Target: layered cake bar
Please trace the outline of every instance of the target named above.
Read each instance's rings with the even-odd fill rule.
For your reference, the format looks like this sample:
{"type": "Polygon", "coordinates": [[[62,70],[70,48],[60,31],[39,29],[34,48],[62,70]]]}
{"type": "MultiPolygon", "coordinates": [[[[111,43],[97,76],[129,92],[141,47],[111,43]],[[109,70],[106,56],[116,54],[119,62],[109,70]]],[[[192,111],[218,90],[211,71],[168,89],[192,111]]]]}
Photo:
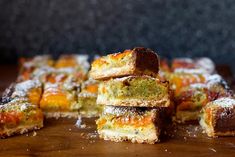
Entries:
{"type": "Polygon", "coordinates": [[[161,132],[162,124],[160,112],[160,109],[155,109],[135,107],[127,107],[109,106],[105,106],[104,109],[103,113],[97,121],[96,120],[97,125],[97,129],[100,137],[106,140],[109,140],[117,142],[124,141],[130,141],[133,143],[144,143],[153,144],[160,141],[159,138],[161,132]]]}
{"type": "Polygon", "coordinates": [[[233,98],[223,97],[225,98],[220,98],[209,103],[203,108],[201,114],[200,119],[200,124],[208,136],[212,137],[223,136],[234,136],[235,134],[235,99],[233,98]]]}
{"type": "Polygon", "coordinates": [[[4,138],[15,134],[22,134],[30,131],[33,130],[39,129],[43,127],[43,114],[41,110],[36,106],[21,99],[16,98],[7,103],[1,103],[0,108],[0,138],[4,138]]]}
{"type": "Polygon", "coordinates": [[[146,75],[155,76],[158,72],[159,64],[158,57],[156,53],[150,49],[144,48],[135,48],[132,50],[125,50],[124,52],[120,53],[111,54],[97,59],[93,61],[90,73],[90,76],[94,79],[99,80],[103,80],[109,78],[121,77],[131,75],[146,75]]]}
{"type": "Polygon", "coordinates": [[[199,113],[203,106],[204,106],[209,102],[217,99],[221,97],[232,97],[233,93],[229,88],[227,84],[224,79],[220,76],[216,74],[209,76],[204,84],[200,83],[192,84],[183,88],[175,95],[174,100],[176,104],[176,120],[179,122],[184,122],[189,121],[198,120],[199,116],[199,113]]]}
{"type": "Polygon", "coordinates": [[[78,116],[78,111],[80,107],[79,106],[77,102],[76,95],[76,90],[73,89],[76,88],[76,87],[71,84],[68,85],[68,87],[65,83],[63,84],[56,83],[56,84],[47,83],[44,87],[44,91],[42,97],[40,101],[40,107],[43,111],[46,117],[50,118],[51,117],[59,118],[60,117],[72,117],[77,118],[78,116]]]}

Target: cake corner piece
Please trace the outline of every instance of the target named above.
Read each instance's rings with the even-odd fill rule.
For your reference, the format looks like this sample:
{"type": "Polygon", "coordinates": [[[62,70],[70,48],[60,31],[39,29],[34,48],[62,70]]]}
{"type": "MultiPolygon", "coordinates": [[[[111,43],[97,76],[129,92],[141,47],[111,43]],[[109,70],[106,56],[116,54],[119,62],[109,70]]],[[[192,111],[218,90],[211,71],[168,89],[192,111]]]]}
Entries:
{"type": "Polygon", "coordinates": [[[235,136],[235,100],[234,98],[224,97],[222,98],[220,98],[209,103],[202,109],[200,119],[200,124],[209,137],[228,136],[235,136]]]}
{"type": "Polygon", "coordinates": [[[0,132],[0,138],[6,138],[13,135],[18,134],[23,134],[30,131],[35,130],[37,130],[43,127],[43,114],[41,110],[36,106],[30,103],[22,101],[22,99],[15,99],[3,105],[0,105],[0,123],[1,127],[0,132]]]}
{"type": "Polygon", "coordinates": [[[109,78],[121,77],[131,75],[147,75],[154,76],[158,73],[159,67],[159,62],[158,55],[153,51],[151,49],[139,47],[140,48],[135,48],[131,50],[126,50],[122,52],[107,55],[99,58],[94,61],[93,62],[91,68],[90,73],[89,73],[92,78],[98,80],[103,80],[109,78]]]}

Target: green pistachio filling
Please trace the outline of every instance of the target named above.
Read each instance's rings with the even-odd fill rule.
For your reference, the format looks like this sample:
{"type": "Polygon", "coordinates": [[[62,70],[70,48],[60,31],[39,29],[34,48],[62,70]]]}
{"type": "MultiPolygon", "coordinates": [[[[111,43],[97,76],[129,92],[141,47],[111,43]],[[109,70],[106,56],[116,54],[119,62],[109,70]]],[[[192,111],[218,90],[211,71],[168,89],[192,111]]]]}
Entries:
{"type": "Polygon", "coordinates": [[[160,83],[156,82],[156,80],[155,79],[147,78],[138,77],[134,78],[128,79],[124,81],[118,81],[112,80],[104,83],[103,85],[107,90],[107,92],[103,93],[107,96],[105,97],[121,99],[125,98],[144,99],[153,99],[160,98],[164,97],[167,92],[167,88],[163,85],[160,83]]]}
{"type": "Polygon", "coordinates": [[[89,116],[89,114],[91,114],[90,116],[94,115],[92,114],[96,115],[100,114],[102,111],[103,106],[101,105],[97,105],[96,102],[96,97],[79,97],[78,100],[79,107],[80,106],[82,107],[79,109],[81,113],[89,116]]]}

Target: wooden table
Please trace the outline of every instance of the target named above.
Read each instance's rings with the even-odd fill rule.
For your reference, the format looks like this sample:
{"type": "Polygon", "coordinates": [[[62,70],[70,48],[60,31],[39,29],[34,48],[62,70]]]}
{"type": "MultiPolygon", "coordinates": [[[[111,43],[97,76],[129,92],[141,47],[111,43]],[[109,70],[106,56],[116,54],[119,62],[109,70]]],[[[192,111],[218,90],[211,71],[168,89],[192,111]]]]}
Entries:
{"type": "MultiPolygon", "coordinates": [[[[104,157],[117,156],[143,156],[147,157],[151,156],[155,156],[159,157],[164,156],[183,157],[196,156],[200,157],[207,156],[211,156],[215,157],[219,156],[223,157],[228,156],[235,157],[235,137],[228,137],[212,139],[203,134],[201,128],[197,124],[191,125],[172,125],[168,130],[168,136],[163,136],[162,142],[154,145],[140,144],[134,144],[127,142],[117,143],[103,140],[98,138],[96,131],[95,118],[89,119],[82,119],[82,124],[86,124],[86,128],[79,128],[75,126],[76,119],[46,119],[44,128],[40,130],[26,134],[5,139],[0,139],[0,155],[5,157],[10,156],[50,156],[54,157],[69,156],[69,157],[76,156],[100,156],[104,157]]],[[[1,91],[11,82],[16,78],[17,71],[15,66],[0,66],[0,71],[1,75],[0,80],[0,87],[1,91]]]]}

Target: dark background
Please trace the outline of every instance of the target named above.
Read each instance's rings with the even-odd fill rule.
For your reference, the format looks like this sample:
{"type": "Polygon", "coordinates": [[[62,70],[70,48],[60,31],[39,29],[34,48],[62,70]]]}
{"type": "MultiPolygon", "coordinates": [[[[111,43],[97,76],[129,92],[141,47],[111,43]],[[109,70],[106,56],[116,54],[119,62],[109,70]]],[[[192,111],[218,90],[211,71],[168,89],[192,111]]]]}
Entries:
{"type": "Polygon", "coordinates": [[[104,54],[119,51],[137,46],[143,46],[151,48],[156,51],[161,55],[170,58],[184,56],[197,57],[206,56],[211,57],[217,64],[228,64],[235,70],[235,37],[235,0],[131,0],[35,0],[0,0],[0,63],[16,63],[17,57],[22,56],[32,56],[36,54],[49,53],[56,56],[62,53],[75,53],[104,54]]]}

